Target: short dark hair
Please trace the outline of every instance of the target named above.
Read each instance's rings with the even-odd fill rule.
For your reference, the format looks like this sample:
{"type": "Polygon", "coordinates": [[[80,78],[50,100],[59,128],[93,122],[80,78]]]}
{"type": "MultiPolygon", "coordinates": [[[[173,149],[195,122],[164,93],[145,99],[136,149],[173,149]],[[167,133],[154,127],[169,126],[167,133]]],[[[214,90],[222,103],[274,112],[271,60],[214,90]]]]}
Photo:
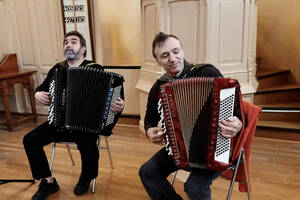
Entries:
{"type": "MultiPolygon", "coordinates": [[[[71,31],[65,34],[64,39],[65,40],[68,36],[72,36],[74,35],[79,37],[80,41],[81,48],[82,47],[86,47],[86,41],[84,37],[83,38],[82,34],[75,30],[71,31]]],[[[83,55],[85,58],[87,54],[87,51],[86,49],[83,55]]]]}
{"type": "Polygon", "coordinates": [[[157,59],[156,55],[155,54],[155,50],[156,46],[165,41],[170,37],[172,37],[178,40],[180,43],[181,45],[181,43],[178,37],[174,35],[170,34],[166,34],[162,32],[159,32],[155,37],[155,38],[152,43],[152,53],[154,58],[157,59]]]}

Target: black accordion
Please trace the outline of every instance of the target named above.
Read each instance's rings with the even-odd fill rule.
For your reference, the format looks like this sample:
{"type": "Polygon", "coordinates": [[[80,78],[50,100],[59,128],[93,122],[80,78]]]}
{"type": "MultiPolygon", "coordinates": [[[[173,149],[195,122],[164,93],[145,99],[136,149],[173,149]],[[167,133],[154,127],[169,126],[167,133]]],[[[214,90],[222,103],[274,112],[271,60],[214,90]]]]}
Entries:
{"type": "Polygon", "coordinates": [[[123,98],[123,79],[122,75],[105,71],[99,67],[78,67],[68,68],[63,67],[59,68],[56,68],[54,79],[50,83],[49,93],[52,104],[49,107],[49,113],[48,118],[49,124],[54,126],[59,129],[85,132],[100,135],[98,134],[109,136],[118,119],[119,115],[111,111],[110,106],[119,97],[123,98]]]}
{"type": "Polygon", "coordinates": [[[187,169],[192,167],[197,168],[208,168],[216,171],[226,169],[231,163],[231,153],[236,143],[238,137],[230,138],[226,138],[221,135],[221,130],[218,124],[222,119],[226,120],[228,117],[233,116],[235,109],[239,110],[241,98],[240,87],[237,80],[228,78],[187,78],[185,79],[169,82],[160,86],[159,98],[160,98],[158,110],[161,116],[161,124],[165,131],[166,148],[169,154],[179,168],[187,169]]]}

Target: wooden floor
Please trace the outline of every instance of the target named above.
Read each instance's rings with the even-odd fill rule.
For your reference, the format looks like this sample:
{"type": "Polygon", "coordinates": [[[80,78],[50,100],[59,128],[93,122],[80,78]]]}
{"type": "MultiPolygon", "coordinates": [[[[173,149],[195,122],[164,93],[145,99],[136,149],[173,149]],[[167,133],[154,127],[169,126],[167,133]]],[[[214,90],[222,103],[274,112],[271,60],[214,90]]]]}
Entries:
{"type": "MultiPolygon", "coordinates": [[[[123,125],[117,125],[113,134],[109,139],[115,169],[111,169],[108,156],[106,150],[101,150],[100,165],[95,194],[89,193],[80,197],[76,197],[73,193],[73,188],[78,179],[80,168],[80,158],[77,149],[71,149],[77,165],[73,166],[68,156],[65,146],[61,145],[57,145],[53,174],[56,177],[61,189],[58,193],[51,196],[48,200],[65,200],[74,199],[97,200],[145,200],[149,198],[143,188],[138,176],[138,170],[140,165],[144,162],[161,147],[153,144],[148,141],[144,134],[140,133],[137,126],[123,125]]],[[[300,143],[296,142],[280,140],[259,138],[255,138],[253,144],[251,158],[251,167],[252,199],[257,200],[296,200],[300,199],[300,143]]],[[[34,124],[30,121],[10,132],[6,131],[5,127],[0,127],[0,179],[27,179],[31,178],[31,174],[26,156],[23,149],[22,140],[23,136],[35,126],[47,119],[44,117],[39,117],[38,123],[34,124]]],[[[34,184],[26,183],[11,183],[0,185],[0,200],[22,200],[31,199],[32,194],[37,190],[38,182],[34,184]]],[[[227,180],[219,179],[214,182],[212,188],[213,200],[221,200],[225,199],[229,183],[227,180]]],[[[246,193],[241,193],[237,191],[237,183],[236,185],[231,200],[238,200],[247,199],[246,193]]],[[[183,198],[188,199],[183,190],[183,183],[177,179],[174,187],[183,198]]],[[[49,158],[51,153],[51,145],[44,148],[49,158]]]]}

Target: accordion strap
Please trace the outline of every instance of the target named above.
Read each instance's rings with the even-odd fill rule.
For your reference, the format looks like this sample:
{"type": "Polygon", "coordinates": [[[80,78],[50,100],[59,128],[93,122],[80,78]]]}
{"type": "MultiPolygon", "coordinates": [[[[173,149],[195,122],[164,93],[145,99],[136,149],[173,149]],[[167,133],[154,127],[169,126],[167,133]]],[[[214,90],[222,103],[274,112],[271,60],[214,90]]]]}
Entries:
{"type": "Polygon", "coordinates": [[[189,70],[192,71],[198,69],[207,65],[208,64],[193,64],[193,67],[189,70]]]}
{"type": "Polygon", "coordinates": [[[191,66],[189,73],[188,71],[189,74],[193,74],[199,71],[200,69],[201,71],[201,67],[202,68],[208,65],[209,64],[193,64],[192,68],[191,66]]]}
{"type": "Polygon", "coordinates": [[[208,72],[209,72],[214,69],[210,68],[207,68],[210,70],[206,71],[208,70],[203,70],[203,68],[211,67],[215,67],[213,65],[209,64],[193,64],[193,65],[185,76],[186,77],[199,77],[199,74],[201,77],[201,74],[206,76],[210,76],[207,73],[203,74],[203,73],[207,71],[208,72]]]}
{"type": "Polygon", "coordinates": [[[92,62],[90,63],[89,63],[84,67],[97,67],[102,68],[102,66],[96,63],[92,62]]]}
{"type": "Polygon", "coordinates": [[[93,65],[96,65],[96,63],[92,62],[88,64],[87,63],[86,67],[93,65]]]}

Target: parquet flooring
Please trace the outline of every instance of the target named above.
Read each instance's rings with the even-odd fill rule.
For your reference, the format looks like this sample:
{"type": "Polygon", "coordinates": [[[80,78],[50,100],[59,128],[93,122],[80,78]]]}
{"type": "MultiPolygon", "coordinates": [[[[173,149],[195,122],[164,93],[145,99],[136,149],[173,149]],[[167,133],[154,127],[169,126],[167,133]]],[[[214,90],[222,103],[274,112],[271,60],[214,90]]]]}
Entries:
{"type": "MultiPolygon", "coordinates": [[[[49,200],[66,200],[70,199],[99,200],[144,200],[149,199],[138,177],[138,170],[141,164],[162,147],[161,146],[150,143],[143,133],[139,132],[137,125],[117,125],[114,130],[114,134],[109,139],[114,165],[114,169],[111,170],[108,155],[105,149],[100,151],[100,164],[95,193],[88,193],[82,196],[78,197],[73,194],[73,188],[77,181],[80,171],[80,155],[76,148],[71,149],[76,165],[72,166],[65,146],[58,144],[56,150],[53,172],[61,188],[59,192],[49,197],[49,200]]],[[[296,200],[300,199],[300,142],[260,138],[254,138],[251,156],[251,168],[252,198],[255,200],[296,200]]],[[[23,136],[35,126],[46,120],[46,117],[39,117],[38,123],[34,124],[30,121],[16,128],[11,132],[6,131],[5,127],[0,127],[0,178],[11,179],[31,179],[31,174],[26,155],[24,151],[22,142],[23,136]]],[[[0,200],[29,200],[38,187],[38,181],[33,184],[27,183],[11,183],[0,185],[0,200]]],[[[212,189],[213,199],[217,200],[225,199],[229,185],[229,181],[223,179],[219,179],[214,182],[212,189]]],[[[236,200],[247,199],[246,193],[241,193],[237,191],[237,185],[236,183],[231,199],[236,200]]],[[[174,187],[183,198],[188,199],[183,190],[183,183],[177,178],[174,187]]],[[[49,159],[52,149],[52,144],[44,148],[49,159]]]]}

